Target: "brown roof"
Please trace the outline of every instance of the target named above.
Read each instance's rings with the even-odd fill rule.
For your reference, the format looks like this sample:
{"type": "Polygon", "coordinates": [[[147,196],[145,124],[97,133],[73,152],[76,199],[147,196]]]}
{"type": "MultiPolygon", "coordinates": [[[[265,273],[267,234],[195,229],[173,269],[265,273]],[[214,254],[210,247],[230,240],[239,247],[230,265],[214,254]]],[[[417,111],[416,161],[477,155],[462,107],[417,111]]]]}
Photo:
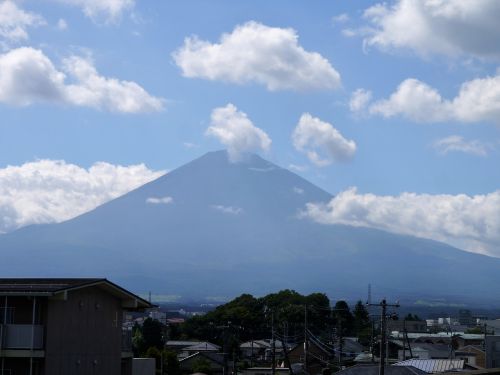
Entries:
{"type": "Polygon", "coordinates": [[[101,288],[124,301],[131,302],[130,308],[149,308],[154,306],[151,303],[104,278],[0,278],[0,296],[51,296],[87,287],[96,286],[101,288]]]}

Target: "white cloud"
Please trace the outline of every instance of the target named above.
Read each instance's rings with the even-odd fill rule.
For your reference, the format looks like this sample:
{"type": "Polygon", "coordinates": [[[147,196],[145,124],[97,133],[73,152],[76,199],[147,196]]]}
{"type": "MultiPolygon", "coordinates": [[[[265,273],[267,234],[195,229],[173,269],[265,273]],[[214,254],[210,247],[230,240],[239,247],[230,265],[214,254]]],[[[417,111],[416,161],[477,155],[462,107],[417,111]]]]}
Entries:
{"type": "Polygon", "coordinates": [[[368,90],[360,88],[360,89],[355,90],[351,95],[350,101],[349,103],[349,107],[352,112],[360,112],[364,110],[366,110],[365,109],[372,98],[372,92],[368,90]]]}
{"type": "Polygon", "coordinates": [[[230,206],[216,205],[212,205],[211,207],[216,210],[220,212],[225,214],[236,215],[243,213],[243,209],[239,207],[230,206]]]}
{"type": "Polygon", "coordinates": [[[300,195],[304,193],[304,189],[296,187],[293,187],[293,192],[297,194],[301,194],[300,195]]]}
{"type": "Polygon", "coordinates": [[[375,114],[380,114],[386,117],[393,117],[397,115],[401,115],[412,120],[420,122],[429,122],[444,121],[451,116],[450,105],[441,96],[438,91],[426,84],[416,79],[407,79],[399,85],[397,89],[388,99],[378,101],[371,105],[370,109],[370,113],[375,114]]]}
{"type": "Polygon", "coordinates": [[[308,170],[308,166],[304,165],[299,165],[291,163],[291,164],[288,165],[288,169],[289,169],[296,172],[304,172],[308,170]]]}
{"type": "Polygon", "coordinates": [[[77,56],[71,56],[63,61],[64,71],[56,69],[52,62],[42,51],[27,47],[21,47],[0,55],[0,102],[13,105],[24,106],[39,102],[47,102],[88,107],[116,112],[129,113],[150,112],[163,110],[164,100],[150,95],[140,86],[135,82],[119,80],[100,76],[91,61],[77,56]],[[72,79],[73,83],[66,83],[67,74],[72,79]]]}
{"type": "Polygon", "coordinates": [[[211,124],[206,131],[206,135],[215,137],[224,145],[227,147],[230,160],[234,162],[240,160],[245,153],[262,150],[267,152],[271,145],[271,140],[267,134],[261,129],[255,126],[245,113],[240,111],[232,104],[228,104],[224,107],[215,108],[212,112],[211,117],[211,124]]]}
{"type": "Polygon", "coordinates": [[[333,24],[337,24],[344,23],[350,20],[350,18],[348,14],[347,13],[343,13],[332,17],[332,22],[333,24]]]}
{"type": "Polygon", "coordinates": [[[183,146],[187,149],[192,149],[199,148],[199,145],[195,143],[189,142],[183,142],[183,146]]]}
{"type": "Polygon", "coordinates": [[[433,143],[433,147],[441,154],[447,154],[450,152],[461,152],[474,155],[481,156],[486,156],[490,148],[490,146],[478,140],[466,140],[462,137],[457,135],[452,135],[447,137],[437,140],[433,143]]]}
{"type": "Polygon", "coordinates": [[[300,91],[315,90],[327,90],[339,88],[341,80],[339,73],[332,67],[328,60],[318,53],[305,51],[298,43],[298,36],[295,30],[268,26],[252,21],[238,26],[229,34],[223,34],[219,43],[212,43],[201,40],[195,36],[186,38],[183,46],[173,53],[173,57],[185,77],[222,81],[240,84],[255,82],[266,86],[268,90],[296,90],[300,91]]]}
{"type": "Polygon", "coordinates": [[[28,27],[35,27],[46,24],[44,18],[37,14],[25,11],[19,7],[16,3],[10,0],[6,0],[4,1],[0,0],[0,39],[4,39],[8,42],[17,42],[27,40],[29,37],[27,30],[28,27]]]}
{"type": "Polygon", "coordinates": [[[163,110],[164,105],[164,100],[154,97],[149,94],[140,86],[136,82],[118,80],[114,78],[108,78],[100,76],[93,65],[91,61],[76,56],[72,56],[64,61],[65,69],[77,82],[77,84],[67,86],[67,92],[70,100],[73,104],[126,113],[150,112],[163,110]]]}
{"type": "Polygon", "coordinates": [[[274,170],[276,170],[276,168],[271,166],[272,167],[261,168],[253,167],[249,167],[248,169],[255,172],[265,173],[270,172],[274,170]]]}
{"type": "Polygon", "coordinates": [[[146,199],[146,203],[151,204],[156,204],[154,205],[160,204],[167,205],[173,203],[173,198],[169,196],[164,196],[166,197],[150,197],[146,199]]]}
{"type": "Polygon", "coordinates": [[[124,12],[133,9],[136,0],[55,0],[61,3],[81,8],[85,15],[95,22],[115,23],[121,20],[124,12]]]}
{"type": "Polygon", "coordinates": [[[340,32],[346,37],[354,37],[360,34],[358,30],[348,29],[344,29],[340,32]]]}
{"type": "Polygon", "coordinates": [[[388,99],[377,101],[370,106],[370,113],[379,114],[385,117],[393,117],[399,115],[418,122],[430,122],[457,121],[466,123],[484,121],[498,122],[500,115],[500,75],[490,77],[480,78],[465,82],[461,85],[458,95],[450,100],[444,99],[436,89],[416,79],[407,79],[400,84],[397,89],[388,99]]]}
{"type": "Polygon", "coordinates": [[[115,165],[104,162],[95,163],[88,169],[72,164],[57,160],[39,160],[16,166],[10,166],[0,169],[0,232],[7,232],[26,225],[33,224],[60,222],[77,216],[163,175],[166,171],[154,171],[149,169],[143,164],[127,166],[115,165]]]}
{"type": "Polygon", "coordinates": [[[57,28],[62,31],[67,29],[68,27],[68,25],[66,21],[62,18],[58,20],[57,24],[57,28]]]}
{"type": "Polygon", "coordinates": [[[398,196],[379,196],[371,194],[358,194],[355,187],[340,193],[327,204],[308,203],[303,215],[323,224],[342,224],[375,228],[392,232],[437,240],[474,252],[484,253],[500,257],[500,191],[482,195],[469,196],[464,194],[456,195],[438,195],[403,193],[398,196]]]}
{"type": "Polygon", "coordinates": [[[339,131],[330,124],[312,116],[308,113],[304,113],[301,117],[298,124],[294,130],[292,136],[294,147],[299,151],[305,153],[311,162],[318,166],[325,166],[330,164],[334,161],[346,161],[350,159],[354,156],[356,149],[356,145],[354,141],[348,140],[341,135],[339,131]]]}
{"type": "Polygon", "coordinates": [[[368,8],[364,13],[364,17],[370,20],[372,27],[364,27],[360,33],[365,34],[364,45],[369,46],[375,46],[383,50],[391,50],[399,48],[409,49],[421,56],[426,57],[433,54],[447,55],[453,57],[462,56],[466,57],[471,56],[478,58],[500,58],[500,45],[498,41],[500,34],[500,3],[496,0],[397,0],[394,4],[380,3],[368,8]]]}

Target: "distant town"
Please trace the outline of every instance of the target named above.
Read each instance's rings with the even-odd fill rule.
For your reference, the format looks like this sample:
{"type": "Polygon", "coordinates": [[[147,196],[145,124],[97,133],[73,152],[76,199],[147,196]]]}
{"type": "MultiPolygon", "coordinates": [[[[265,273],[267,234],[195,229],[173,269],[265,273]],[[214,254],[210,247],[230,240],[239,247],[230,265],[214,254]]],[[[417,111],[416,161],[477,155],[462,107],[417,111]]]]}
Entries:
{"type": "Polygon", "coordinates": [[[159,304],[140,297],[106,279],[0,279],[0,375],[108,374],[139,375],[169,374],[178,375],[199,373],[214,375],[338,374],[342,375],[373,374],[418,375],[443,373],[482,374],[500,374],[500,316],[477,314],[471,309],[458,308],[454,314],[435,318],[409,313],[401,315],[402,307],[397,301],[359,301],[352,303],[331,300],[323,293],[301,294],[292,290],[284,290],[261,297],[244,294],[220,306],[199,305],[199,310],[171,309],[168,304],[159,304]]]}

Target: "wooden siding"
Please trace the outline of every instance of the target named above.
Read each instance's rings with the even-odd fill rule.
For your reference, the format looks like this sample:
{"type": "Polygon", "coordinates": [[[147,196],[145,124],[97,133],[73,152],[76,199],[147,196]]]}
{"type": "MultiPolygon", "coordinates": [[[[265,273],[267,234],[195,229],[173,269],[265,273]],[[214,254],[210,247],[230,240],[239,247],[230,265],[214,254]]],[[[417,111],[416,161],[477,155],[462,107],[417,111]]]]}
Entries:
{"type": "Polygon", "coordinates": [[[90,287],[69,292],[66,300],[49,300],[47,304],[46,321],[45,374],[58,375],[119,375],[121,371],[122,308],[120,300],[103,291],[98,287],[90,287]]]}

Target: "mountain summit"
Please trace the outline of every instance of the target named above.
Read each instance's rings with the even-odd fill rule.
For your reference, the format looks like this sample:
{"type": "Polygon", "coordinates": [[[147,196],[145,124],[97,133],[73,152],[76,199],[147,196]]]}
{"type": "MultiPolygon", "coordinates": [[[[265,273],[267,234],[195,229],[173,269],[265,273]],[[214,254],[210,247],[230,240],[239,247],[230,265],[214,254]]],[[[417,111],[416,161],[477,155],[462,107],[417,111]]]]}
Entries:
{"type": "Polygon", "coordinates": [[[322,291],[337,296],[358,298],[364,294],[369,282],[381,293],[397,297],[407,295],[483,297],[487,299],[500,297],[500,292],[489,287],[500,280],[500,259],[469,253],[435,241],[393,234],[377,230],[339,225],[322,225],[301,218],[299,214],[307,202],[327,202],[332,196],[299,176],[256,155],[250,155],[239,163],[230,163],[224,150],[209,153],[125,195],[71,220],[57,224],[30,226],[0,237],[0,273],[4,276],[57,277],[82,276],[103,276],[138,291],[149,290],[191,298],[222,296],[229,297],[245,292],[260,294],[290,287],[303,292],[322,291]]]}

